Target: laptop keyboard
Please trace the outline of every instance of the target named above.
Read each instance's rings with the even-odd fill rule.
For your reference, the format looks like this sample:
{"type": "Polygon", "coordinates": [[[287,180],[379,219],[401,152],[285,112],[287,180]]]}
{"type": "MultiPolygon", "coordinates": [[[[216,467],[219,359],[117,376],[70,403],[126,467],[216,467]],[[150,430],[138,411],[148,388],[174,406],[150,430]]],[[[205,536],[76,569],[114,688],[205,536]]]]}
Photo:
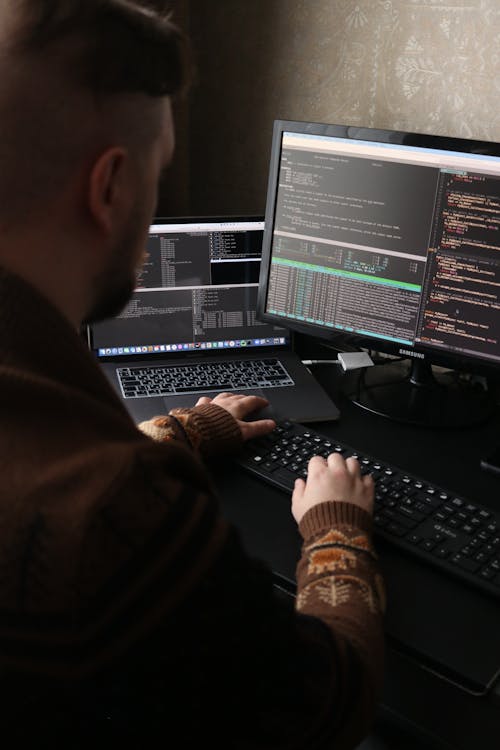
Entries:
{"type": "Polygon", "coordinates": [[[123,398],[138,398],[164,396],[188,393],[201,393],[209,391],[240,391],[244,389],[293,386],[294,382],[280,360],[272,358],[192,363],[158,366],[116,368],[123,398]]]}
{"type": "Polygon", "coordinates": [[[240,465],[266,482],[291,493],[296,477],[306,478],[308,461],[314,455],[326,456],[335,451],[346,457],[357,456],[362,468],[362,473],[371,473],[375,481],[374,533],[391,544],[444,572],[459,578],[476,588],[500,598],[500,513],[468,500],[385,462],[359,452],[353,448],[296,423],[282,422],[271,434],[245,443],[243,454],[237,460],[240,465]]]}

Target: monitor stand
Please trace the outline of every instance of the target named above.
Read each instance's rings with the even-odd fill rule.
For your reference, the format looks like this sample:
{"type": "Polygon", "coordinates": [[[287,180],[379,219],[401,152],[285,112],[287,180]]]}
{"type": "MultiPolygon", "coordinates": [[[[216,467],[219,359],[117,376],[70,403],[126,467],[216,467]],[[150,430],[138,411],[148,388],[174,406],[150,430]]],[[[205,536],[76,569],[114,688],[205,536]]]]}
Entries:
{"type": "Polygon", "coordinates": [[[364,369],[356,374],[356,382],[346,389],[346,396],[359,406],[369,411],[396,421],[428,427],[445,428],[470,427],[486,422],[492,414],[494,406],[491,397],[481,385],[460,382],[454,372],[435,373],[430,364],[417,359],[392,361],[364,369]]]}

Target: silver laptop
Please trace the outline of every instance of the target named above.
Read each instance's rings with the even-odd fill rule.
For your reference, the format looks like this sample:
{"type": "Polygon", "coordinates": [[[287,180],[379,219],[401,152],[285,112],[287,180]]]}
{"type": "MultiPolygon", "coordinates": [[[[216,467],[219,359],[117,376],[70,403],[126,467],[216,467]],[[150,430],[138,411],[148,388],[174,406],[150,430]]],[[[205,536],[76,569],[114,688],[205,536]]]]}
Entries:
{"type": "Polygon", "coordinates": [[[222,391],[259,394],[269,400],[270,407],[252,417],[269,416],[303,422],[334,420],[339,416],[338,409],[293,350],[292,336],[288,330],[256,319],[257,296],[264,223],[263,217],[211,217],[182,219],[155,219],[149,230],[146,262],[138,279],[137,287],[128,305],[117,317],[88,327],[87,332],[89,344],[107,376],[136,422],[167,412],[173,407],[192,406],[202,394],[211,397],[222,391]]]}

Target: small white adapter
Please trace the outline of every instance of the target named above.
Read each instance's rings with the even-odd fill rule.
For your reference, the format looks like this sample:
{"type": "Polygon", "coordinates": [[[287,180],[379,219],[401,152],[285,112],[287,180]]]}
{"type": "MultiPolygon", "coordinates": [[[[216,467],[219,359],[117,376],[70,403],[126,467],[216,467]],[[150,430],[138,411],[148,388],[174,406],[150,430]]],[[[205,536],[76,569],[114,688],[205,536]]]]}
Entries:
{"type": "Polygon", "coordinates": [[[372,366],[375,364],[367,352],[357,352],[355,353],[338,353],[338,359],[344,371],[352,370],[372,366]]]}

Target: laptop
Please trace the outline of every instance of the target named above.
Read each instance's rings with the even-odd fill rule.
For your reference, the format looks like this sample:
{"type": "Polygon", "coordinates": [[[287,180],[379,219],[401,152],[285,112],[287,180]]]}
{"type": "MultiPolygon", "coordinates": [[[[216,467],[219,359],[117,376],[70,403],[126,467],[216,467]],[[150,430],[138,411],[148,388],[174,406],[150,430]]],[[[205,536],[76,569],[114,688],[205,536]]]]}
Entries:
{"type": "Polygon", "coordinates": [[[263,217],[202,217],[198,218],[155,219],[149,229],[146,261],[138,277],[136,289],[129,303],[117,317],[87,326],[88,344],[134,420],[140,422],[178,407],[192,407],[201,396],[212,397],[223,390],[265,396],[270,405],[249,418],[271,417],[301,422],[330,421],[338,418],[339,410],[293,350],[292,334],[286,329],[257,319],[257,296],[264,223],[263,217]]]}

